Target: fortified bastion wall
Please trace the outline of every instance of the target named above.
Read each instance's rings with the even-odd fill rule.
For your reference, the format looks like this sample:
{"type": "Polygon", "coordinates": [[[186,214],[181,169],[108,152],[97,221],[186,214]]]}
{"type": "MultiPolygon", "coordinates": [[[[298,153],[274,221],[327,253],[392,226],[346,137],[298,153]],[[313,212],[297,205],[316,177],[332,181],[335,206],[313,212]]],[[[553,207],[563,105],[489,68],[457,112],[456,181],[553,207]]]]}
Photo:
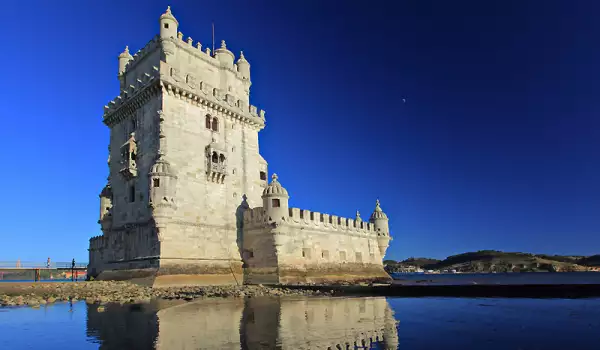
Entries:
{"type": "MultiPolygon", "coordinates": [[[[251,283],[304,283],[332,281],[386,281],[390,278],[383,269],[382,261],[390,240],[386,224],[377,223],[374,219],[364,223],[358,212],[354,219],[297,208],[287,208],[287,192],[277,181],[275,174],[273,182],[265,189],[265,193],[277,192],[277,196],[267,194],[263,195],[263,207],[247,209],[243,215],[243,256],[248,268],[245,279],[251,283]],[[277,207],[270,207],[274,198],[277,207]],[[280,188],[273,192],[272,187],[280,188]]],[[[381,209],[377,203],[376,212],[381,209]]]]}

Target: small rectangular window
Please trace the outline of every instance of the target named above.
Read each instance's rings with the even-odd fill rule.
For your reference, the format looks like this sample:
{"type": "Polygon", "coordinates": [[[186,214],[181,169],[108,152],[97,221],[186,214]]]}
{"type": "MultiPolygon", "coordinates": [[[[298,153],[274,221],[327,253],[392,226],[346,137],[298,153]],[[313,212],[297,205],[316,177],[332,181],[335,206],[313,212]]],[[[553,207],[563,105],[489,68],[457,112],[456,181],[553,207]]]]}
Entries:
{"type": "Polygon", "coordinates": [[[277,208],[275,207],[280,207],[280,199],[272,199],[272,207],[277,208]]]}
{"type": "Polygon", "coordinates": [[[167,29],[169,28],[169,24],[168,23],[164,23],[164,28],[167,29]]]}
{"type": "Polygon", "coordinates": [[[156,178],[157,179],[153,179],[153,187],[158,188],[156,187],[160,187],[160,179],[156,178]]]}
{"type": "Polygon", "coordinates": [[[130,202],[134,202],[135,200],[135,186],[131,185],[133,186],[130,186],[129,199],[130,202]]]}
{"type": "Polygon", "coordinates": [[[303,248],[302,251],[302,257],[309,258],[310,260],[311,256],[311,249],[309,248],[303,248]]]}
{"type": "Polygon", "coordinates": [[[323,250],[322,253],[322,258],[327,259],[329,259],[329,251],[327,250],[323,250]]]}
{"type": "Polygon", "coordinates": [[[260,171],[260,180],[264,180],[263,181],[267,179],[266,172],[262,171],[260,171]]]}

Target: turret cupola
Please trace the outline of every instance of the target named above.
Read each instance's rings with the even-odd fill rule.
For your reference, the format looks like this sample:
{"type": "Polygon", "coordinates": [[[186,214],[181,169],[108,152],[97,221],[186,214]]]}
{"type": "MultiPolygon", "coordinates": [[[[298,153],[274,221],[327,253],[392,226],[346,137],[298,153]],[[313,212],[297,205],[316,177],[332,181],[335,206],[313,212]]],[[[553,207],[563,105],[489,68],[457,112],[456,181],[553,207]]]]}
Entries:
{"type": "Polygon", "coordinates": [[[133,58],[130,53],[127,45],[124,50],[118,57],[119,66],[118,71],[118,76],[120,83],[121,89],[123,89],[125,85],[125,73],[127,65],[133,58]]]}
{"type": "Polygon", "coordinates": [[[123,52],[118,56],[119,64],[119,75],[123,74],[125,72],[127,64],[133,59],[129,51],[128,46],[126,46],[123,52]]]}
{"type": "Polygon", "coordinates": [[[377,220],[388,220],[388,218],[386,214],[382,211],[379,200],[376,200],[376,206],[373,213],[372,213],[370,218],[370,222],[373,223],[377,220]]]}
{"type": "Polygon", "coordinates": [[[389,232],[388,218],[381,208],[379,200],[377,200],[375,209],[370,218],[370,223],[374,224],[375,232],[376,230],[378,244],[381,256],[383,258],[389,245],[389,242],[391,239],[389,232]]]}
{"type": "Polygon", "coordinates": [[[356,214],[355,221],[358,225],[359,224],[362,222],[362,219],[360,215],[360,213],[357,209],[356,214]]]}
{"type": "Polygon", "coordinates": [[[150,205],[156,209],[156,208],[175,205],[174,196],[175,198],[176,183],[177,177],[170,163],[166,160],[164,156],[160,155],[159,157],[153,165],[148,175],[149,176],[150,190],[150,205]]]}
{"type": "Polygon", "coordinates": [[[240,56],[236,63],[238,68],[238,73],[239,71],[242,77],[242,78],[246,80],[250,80],[250,65],[248,61],[246,59],[242,51],[241,50],[240,55],[240,56]]]}
{"type": "Polygon", "coordinates": [[[228,67],[233,67],[233,63],[235,58],[234,53],[229,50],[228,50],[224,39],[221,42],[221,47],[215,50],[215,56],[220,62],[224,64],[228,67]]]}
{"type": "Polygon", "coordinates": [[[271,183],[267,185],[262,194],[263,204],[266,214],[271,220],[279,220],[288,216],[289,215],[288,202],[289,196],[287,190],[279,183],[277,174],[273,174],[271,183]]]}
{"type": "Polygon", "coordinates": [[[171,37],[173,38],[177,38],[178,28],[178,22],[171,12],[170,6],[168,6],[166,12],[161,15],[159,19],[160,27],[160,38],[167,38],[171,37]]]}

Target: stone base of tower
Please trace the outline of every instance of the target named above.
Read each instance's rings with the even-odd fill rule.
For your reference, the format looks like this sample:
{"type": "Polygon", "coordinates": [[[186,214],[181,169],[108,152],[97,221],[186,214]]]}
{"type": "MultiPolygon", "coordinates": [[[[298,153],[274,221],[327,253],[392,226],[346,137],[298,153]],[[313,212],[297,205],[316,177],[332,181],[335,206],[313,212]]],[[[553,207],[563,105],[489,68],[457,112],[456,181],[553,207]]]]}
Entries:
{"type": "Polygon", "coordinates": [[[364,283],[389,283],[393,280],[385,271],[381,265],[371,264],[364,264],[346,263],[344,264],[335,264],[305,267],[289,266],[282,266],[275,268],[251,268],[245,269],[245,284],[272,284],[295,285],[309,284],[364,283]]]}
{"type": "Polygon", "coordinates": [[[98,273],[95,279],[100,280],[111,280],[128,281],[133,283],[156,287],[193,286],[222,285],[241,285],[243,282],[243,273],[241,261],[223,261],[188,259],[169,259],[162,258],[157,260],[155,264],[137,264],[134,262],[123,262],[112,264],[107,264],[102,271],[98,273]]]}

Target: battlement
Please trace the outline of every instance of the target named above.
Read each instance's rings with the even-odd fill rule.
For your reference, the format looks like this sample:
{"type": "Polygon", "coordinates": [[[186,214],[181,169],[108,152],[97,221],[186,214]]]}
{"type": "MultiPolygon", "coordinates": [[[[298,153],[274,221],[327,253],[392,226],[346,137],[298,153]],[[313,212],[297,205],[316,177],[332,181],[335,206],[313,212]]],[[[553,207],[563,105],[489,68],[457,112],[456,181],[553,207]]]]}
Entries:
{"type": "Polygon", "coordinates": [[[106,236],[100,235],[99,236],[95,236],[90,239],[89,251],[90,250],[95,250],[102,249],[106,247],[108,243],[108,240],[106,236]]]}
{"type": "Polygon", "coordinates": [[[289,219],[291,222],[298,223],[303,225],[316,226],[351,232],[370,234],[375,234],[374,225],[368,222],[360,221],[350,218],[341,217],[334,215],[296,208],[289,208],[289,219]]]}
{"type": "Polygon", "coordinates": [[[125,67],[125,74],[135,69],[136,66],[147,56],[158,48],[160,48],[160,42],[159,37],[160,36],[156,35],[132,56],[132,58],[125,67]]]}
{"type": "MultiPolygon", "coordinates": [[[[287,223],[304,226],[310,228],[316,228],[330,230],[341,231],[349,233],[366,234],[377,235],[373,223],[361,221],[357,222],[355,219],[342,217],[298,208],[289,208],[289,215],[281,219],[282,224],[287,223]]],[[[248,209],[244,212],[244,224],[250,227],[264,225],[276,219],[269,217],[263,207],[248,209]]]]}
{"type": "Polygon", "coordinates": [[[161,62],[164,73],[157,67],[153,67],[152,74],[145,73],[136,80],[136,84],[131,84],[121,91],[120,95],[108,103],[104,108],[104,120],[108,119],[111,115],[125,105],[135,97],[159,80],[167,91],[190,99],[197,102],[201,100],[208,101],[216,103],[242,115],[254,117],[259,123],[264,125],[265,117],[265,111],[253,105],[248,105],[243,101],[230,94],[203,81],[196,81],[196,79],[192,74],[188,74],[184,77],[179,70],[171,67],[161,62]],[[179,81],[185,81],[186,90],[175,85],[179,81]]]}

